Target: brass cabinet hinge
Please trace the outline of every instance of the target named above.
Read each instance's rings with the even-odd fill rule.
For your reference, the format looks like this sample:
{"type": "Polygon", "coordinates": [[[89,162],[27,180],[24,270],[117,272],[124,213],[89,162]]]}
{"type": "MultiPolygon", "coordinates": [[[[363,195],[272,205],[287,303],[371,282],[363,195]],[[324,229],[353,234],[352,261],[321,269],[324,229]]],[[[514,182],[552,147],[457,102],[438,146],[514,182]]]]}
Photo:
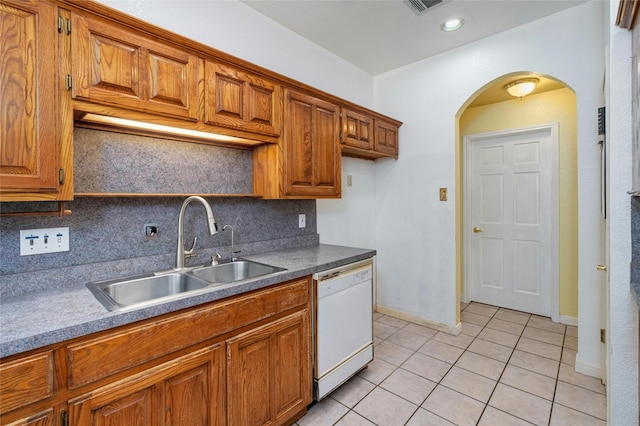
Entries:
{"type": "Polygon", "coordinates": [[[63,410],[61,412],[61,426],[68,426],[68,415],[67,411],[63,410]]]}
{"type": "Polygon", "coordinates": [[[60,185],[63,185],[64,183],[65,176],[65,172],[63,168],[60,168],[59,171],[59,181],[60,185]]]}
{"type": "Polygon", "coordinates": [[[600,329],[600,339],[601,343],[605,343],[606,341],[606,330],[604,329],[600,329]]]}

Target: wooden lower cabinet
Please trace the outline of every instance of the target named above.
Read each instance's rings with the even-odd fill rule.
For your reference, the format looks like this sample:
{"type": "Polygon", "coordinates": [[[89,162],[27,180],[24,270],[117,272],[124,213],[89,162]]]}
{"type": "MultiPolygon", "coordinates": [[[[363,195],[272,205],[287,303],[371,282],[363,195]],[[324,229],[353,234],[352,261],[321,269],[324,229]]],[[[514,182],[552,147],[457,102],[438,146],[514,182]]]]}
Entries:
{"type": "Polygon", "coordinates": [[[6,426],[52,426],[56,425],[54,418],[54,411],[52,408],[44,411],[28,417],[29,418],[20,419],[9,424],[6,426]]]}
{"type": "Polygon", "coordinates": [[[107,425],[146,426],[150,425],[181,426],[217,425],[222,424],[220,416],[221,410],[220,398],[223,381],[221,377],[220,358],[221,346],[217,345],[199,350],[143,372],[95,390],[69,401],[69,424],[98,426],[107,425]]]}
{"type": "Polygon", "coordinates": [[[304,311],[295,313],[254,330],[245,333],[227,341],[228,426],[282,425],[290,421],[296,413],[303,412],[311,401],[311,387],[309,323],[309,311],[304,311]]]}

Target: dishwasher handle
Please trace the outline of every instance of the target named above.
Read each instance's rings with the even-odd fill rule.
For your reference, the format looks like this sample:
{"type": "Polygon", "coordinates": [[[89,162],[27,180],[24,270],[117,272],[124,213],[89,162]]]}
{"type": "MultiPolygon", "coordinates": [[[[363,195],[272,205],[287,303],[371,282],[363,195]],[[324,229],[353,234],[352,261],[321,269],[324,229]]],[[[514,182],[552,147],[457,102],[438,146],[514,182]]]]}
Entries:
{"type": "Polygon", "coordinates": [[[335,272],[324,274],[317,277],[317,281],[322,281],[334,278],[339,276],[340,275],[340,271],[335,271],[335,272]]]}

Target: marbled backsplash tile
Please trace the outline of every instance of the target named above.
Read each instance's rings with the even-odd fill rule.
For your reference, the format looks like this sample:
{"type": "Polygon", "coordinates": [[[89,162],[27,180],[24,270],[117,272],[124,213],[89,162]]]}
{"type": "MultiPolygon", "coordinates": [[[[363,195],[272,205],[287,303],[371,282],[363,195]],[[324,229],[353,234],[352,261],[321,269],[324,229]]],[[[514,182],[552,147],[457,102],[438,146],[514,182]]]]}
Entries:
{"type": "Polygon", "coordinates": [[[86,129],[76,128],[74,132],[74,192],[79,193],[171,193],[252,194],[252,151],[124,134],[86,129]]]}
{"type": "MultiPolygon", "coordinates": [[[[65,204],[72,214],[63,218],[53,217],[7,217],[0,220],[0,276],[140,257],[170,255],[166,267],[174,267],[177,247],[177,228],[179,212],[184,198],[80,198],[65,204]],[[70,227],[70,251],[40,255],[20,256],[19,243],[20,230],[46,228],[52,227],[70,227]],[[145,239],[144,225],[148,223],[158,224],[159,233],[155,239],[145,239]]],[[[310,237],[316,239],[316,200],[264,200],[249,198],[212,197],[208,199],[220,230],[218,234],[211,236],[208,232],[205,209],[198,203],[191,203],[185,212],[185,246],[189,247],[194,237],[198,237],[197,247],[202,253],[208,249],[221,249],[224,257],[230,256],[231,235],[229,230],[222,231],[223,225],[233,225],[236,245],[246,253],[245,246],[259,251],[260,243],[310,237]],[[298,215],[302,213],[306,214],[306,228],[298,228],[298,215]]],[[[12,211],[47,208],[47,203],[1,203],[1,211],[12,211]]]]}

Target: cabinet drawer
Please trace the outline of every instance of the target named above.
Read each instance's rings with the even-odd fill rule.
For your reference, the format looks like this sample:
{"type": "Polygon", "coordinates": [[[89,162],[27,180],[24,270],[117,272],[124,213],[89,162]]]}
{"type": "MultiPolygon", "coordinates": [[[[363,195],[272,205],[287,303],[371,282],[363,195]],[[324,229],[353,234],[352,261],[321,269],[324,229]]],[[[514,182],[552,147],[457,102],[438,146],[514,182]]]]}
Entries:
{"type": "Polygon", "coordinates": [[[93,339],[72,344],[67,347],[68,367],[68,384],[71,389],[81,386],[187,347],[193,345],[308,303],[309,295],[310,277],[305,277],[225,301],[221,301],[156,320],[148,320],[138,325],[128,326],[93,339]]]}
{"type": "Polygon", "coordinates": [[[17,408],[45,399],[51,396],[53,392],[53,351],[48,351],[43,353],[38,354],[0,365],[0,376],[2,379],[0,382],[0,412],[5,413],[17,408]]]}

